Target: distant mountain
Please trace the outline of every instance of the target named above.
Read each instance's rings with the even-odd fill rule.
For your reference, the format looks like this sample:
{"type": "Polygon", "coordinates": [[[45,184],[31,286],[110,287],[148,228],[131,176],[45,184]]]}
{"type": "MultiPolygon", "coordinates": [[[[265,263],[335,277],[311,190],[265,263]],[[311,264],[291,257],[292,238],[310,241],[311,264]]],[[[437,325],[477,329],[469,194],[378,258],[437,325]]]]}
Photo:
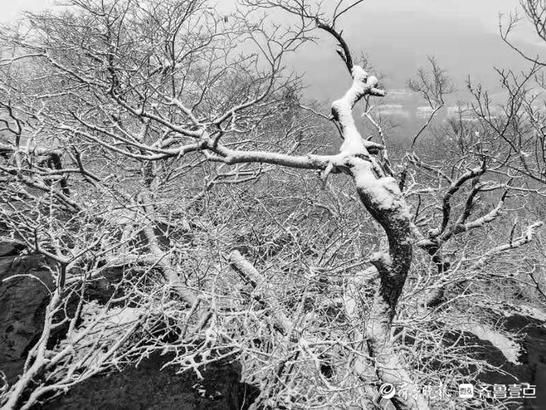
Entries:
{"type": "MultiPolygon", "coordinates": [[[[387,90],[405,88],[408,79],[414,76],[419,67],[427,66],[427,56],[434,56],[442,67],[448,72],[458,90],[452,99],[459,100],[468,98],[465,87],[465,81],[468,76],[493,92],[498,91],[498,75],[492,67],[511,68],[515,70],[522,70],[528,65],[503,42],[500,36],[486,30],[481,24],[450,18],[443,18],[420,12],[400,12],[378,13],[370,8],[365,16],[354,14],[347,17],[343,25],[345,34],[356,58],[363,52],[376,71],[381,74],[382,82],[387,90]]],[[[298,51],[298,55],[291,59],[289,64],[299,72],[305,74],[304,81],[308,86],[307,95],[313,98],[330,100],[343,93],[350,81],[346,70],[335,52],[335,43],[324,36],[316,45],[308,45],[298,51]]]]}

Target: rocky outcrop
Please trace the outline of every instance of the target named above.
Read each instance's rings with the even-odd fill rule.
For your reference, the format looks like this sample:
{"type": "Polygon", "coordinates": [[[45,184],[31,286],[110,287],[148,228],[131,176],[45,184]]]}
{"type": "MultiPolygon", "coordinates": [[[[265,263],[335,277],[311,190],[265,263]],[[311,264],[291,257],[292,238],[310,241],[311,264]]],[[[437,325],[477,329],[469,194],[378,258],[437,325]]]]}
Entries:
{"type": "MultiPolygon", "coordinates": [[[[73,387],[70,391],[51,402],[35,407],[42,409],[173,409],[182,410],[205,409],[246,409],[258,394],[256,388],[241,382],[241,367],[236,361],[226,361],[209,365],[202,370],[203,380],[199,380],[193,372],[177,374],[174,367],[162,367],[171,358],[155,354],[140,363],[138,367],[127,367],[121,372],[99,375],[73,387]]],[[[39,338],[42,332],[45,309],[49,301],[50,293],[54,286],[54,280],[47,266],[47,262],[41,255],[25,253],[25,246],[17,241],[0,241],[0,370],[6,375],[9,385],[16,381],[23,369],[28,351],[39,338]]],[[[105,277],[95,281],[87,288],[86,297],[99,302],[108,300],[113,291],[112,282],[120,279],[122,269],[112,269],[105,277]]]]}
{"type": "Polygon", "coordinates": [[[3,241],[0,246],[0,370],[4,372],[10,384],[14,381],[23,368],[27,353],[31,346],[38,340],[42,331],[45,308],[49,300],[50,291],[54,285],[53,279],[48,269],[44,266],[45,260],[41,255],[32,254],[22,255],[25,246],[17,242],[3,241]]]}
{"type": "Polygon", "coordinates": [[[237,362],[224,362],[208,365],[202,373],[204,380],[199,380],[193,372],[176,373],[173,367],[161,368],[170,358],[156,354],[140,363],[138,367],[127,368],[120,372],[95,377],[75,386],[66,394],[45,406],[39,406],[44,410],[98,409],[121,410],[146,409],[169,410],[235,410],[246,409],[257,396],[258,390],[253,386],[240,382],[241,370],[237,362]]]}

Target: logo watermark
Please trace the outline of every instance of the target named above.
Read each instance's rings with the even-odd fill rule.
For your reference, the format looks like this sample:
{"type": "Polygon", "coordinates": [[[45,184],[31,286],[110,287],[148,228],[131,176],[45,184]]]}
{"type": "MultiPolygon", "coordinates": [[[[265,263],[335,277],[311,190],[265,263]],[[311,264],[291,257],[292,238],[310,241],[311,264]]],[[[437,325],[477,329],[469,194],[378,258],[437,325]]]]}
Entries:
{"type": "Polygon", "coordinates": [[[383,383],[379,388],[379,394],[382,398],[386,399],[390,399],[394,397],[396,393],[396,389],[394,385],[389,383],[383,383]]]}
{"type": "MultiPolygon", "coordinates": [[[[474,384],[470,383],[448,384],[441,381],[434,384],[427,384],[419,388],[420,393],[429,401],[458,398],[465,400],[506,399],[536,399],[536,386],[529,383],[511,384],[484,384],[486,383],[474,384]]],[[[393,397],[397,394],[403,399],[409,399],[412,395],[409,386],[404,384],[396,385],[385,383],[380,386],[379,393],[382,398],[389,399],[393,397]]]]}
{"type": "Polygon", "coordinates": [[[463,384],[459,384],[459,390],[458,388],[459,396],[459,397],[465,399],[469,399],[474,397],[474,386],[471,384],[465,383],[463,384]]]}

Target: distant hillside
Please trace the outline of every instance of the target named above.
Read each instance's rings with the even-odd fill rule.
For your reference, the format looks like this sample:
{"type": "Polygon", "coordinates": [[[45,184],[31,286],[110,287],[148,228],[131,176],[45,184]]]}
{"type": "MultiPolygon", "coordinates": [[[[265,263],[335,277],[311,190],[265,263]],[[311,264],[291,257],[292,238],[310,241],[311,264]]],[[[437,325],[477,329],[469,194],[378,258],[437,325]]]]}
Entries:
{"type": "MultiPolygon", "coordinates": [[[[387,14],[377,13],[370,7],[363,22],[362,15],[347,16],[344,31],[355,54],[364,53],[376,72],[380,74],[387,91],[406,87],[408,79],[414,76],[419,67],[426,66],[428,56],[435,56],[439,63],[449,74],[457,88],[455,99],[468,99],[465,87],[465,82],[468,76],[491,91],[498,91],[498,76],[493,67],[511,68],[517,71],[525,68],[527,64],[501,40],[500,36],[487,30],[482,25],[457,20],[456,16],[442,19],[425,13],[415,12],[391,12],[387,14]]],[[[290,58],[290,65],[299,72],[305,74],[304,80],[308,87],[307,93],[309,97],[329,100],[341,94],[350,80],[333,48],[325,47],[322,40],[316,45],[308,45],[298,51],[297,56],[290,58]]]]}

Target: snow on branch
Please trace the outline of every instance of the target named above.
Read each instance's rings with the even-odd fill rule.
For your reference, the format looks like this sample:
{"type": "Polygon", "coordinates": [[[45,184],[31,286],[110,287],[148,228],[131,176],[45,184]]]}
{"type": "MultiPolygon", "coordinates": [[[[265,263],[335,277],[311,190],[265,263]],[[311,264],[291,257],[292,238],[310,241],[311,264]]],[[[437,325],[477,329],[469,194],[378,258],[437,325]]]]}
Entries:
{"type": "Polygon", "coordinates": [[[276,323],[286,336],[293,330],[294,326],[292,322],[282,311],[275,307],[278,303],[278,299],[265,279],[257,270],[240,252],[235,250],[230,253],[229,258],[230,263],[233,269],[239,273],[246,282],[250,284],[256,291],[255,297],[261,300],[264,298],[268,301],[272,308],[271,313],[276,323]],[[258,293],[262,294],[263,298],[258,297],[258,293]]]}
{"type": "Polygon", "coordinates": [[[528,226],[526,230],[520,237],[510,240],[510,242],[493,248],[491,249],[481,256],[479,258],[471,267],[471,269],[476,270],[480,268],[495,256],[505,252],[509,250],[517,248],[522,246],[532,241],[536,235],[538,231],[544,224],[541,220],[528,226]]]}

